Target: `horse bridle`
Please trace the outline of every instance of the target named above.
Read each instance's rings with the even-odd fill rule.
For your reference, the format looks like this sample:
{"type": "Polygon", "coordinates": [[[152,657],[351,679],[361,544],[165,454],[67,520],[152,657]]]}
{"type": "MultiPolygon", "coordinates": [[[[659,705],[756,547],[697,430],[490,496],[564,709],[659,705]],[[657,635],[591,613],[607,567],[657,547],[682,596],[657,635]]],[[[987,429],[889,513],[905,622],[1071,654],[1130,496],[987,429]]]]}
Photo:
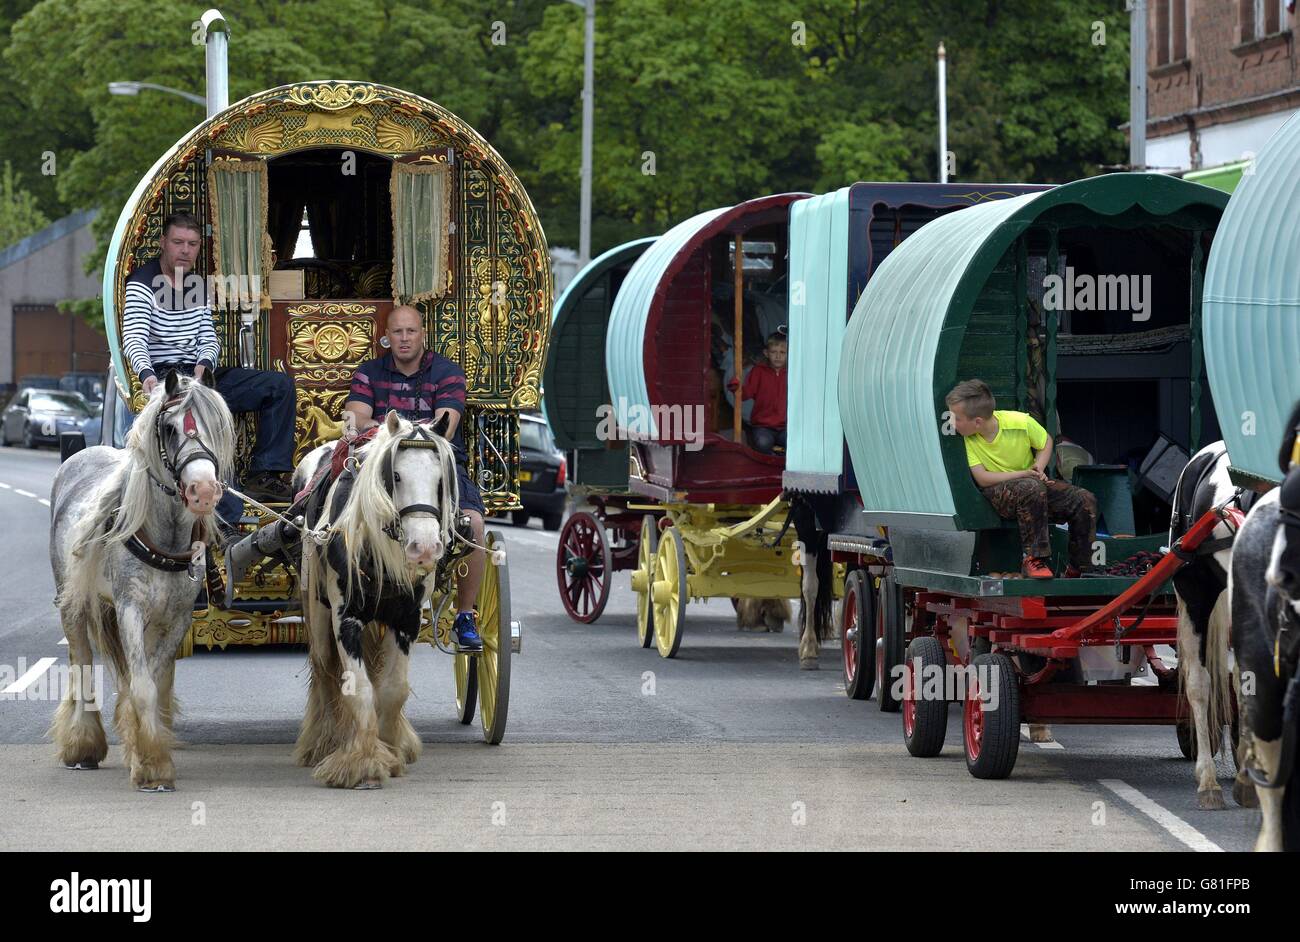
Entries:
{"type": "MultiPolygon", "coordinates": [[[[386,449],[381,470],[386,488],[390,498],[395,496],[396,483],[401,479],[394,466],[394,456],[396,448],[439,448],[439,436],[422,425],[416,424],[408,434],[399,439],[395,449],[386,449]]],[[[386,535],[396,542],[404,541],[404,532],[402,521],[405,517],[419,513],[429,514],[436,519],[440,518],[440,509],[436,506],[427,504],[413,503],[398,509],[396,515],[383,529],[386,535]]]]}
{"type": "Polygon", "coordinates": [[[155,417],[154,424],[155,441],[161,462],[173,479],[174,488],[160,481],[150,472],[149,476],[159,488],[168,494],[184,501],[181,479],[182,472],[191,463],[198,460],[208,460],[212,462],[219,488],[221,480],[221,467],[216,456],[201,439],[191,409],[186,407],[183,418],[183,434],[185,439],[175,457],[167,453],[164,434],[164,421],[169,411],[182,403],[185,397],[178,396],[164,402],[155,417]],[[191,443],[195,446],[185,453],[186,443],[191,443]]]}

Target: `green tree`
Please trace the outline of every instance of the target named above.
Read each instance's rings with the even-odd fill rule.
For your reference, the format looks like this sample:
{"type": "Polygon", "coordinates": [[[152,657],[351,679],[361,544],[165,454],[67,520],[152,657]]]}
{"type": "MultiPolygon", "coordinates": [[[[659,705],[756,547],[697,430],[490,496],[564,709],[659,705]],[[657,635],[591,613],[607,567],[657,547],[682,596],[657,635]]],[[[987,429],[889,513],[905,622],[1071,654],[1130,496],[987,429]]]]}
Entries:
{"type": "Polygon", "coordinates": [[[50,224],[49,220],[41,211],[34,196],[22,187],[20,175],[15,172],[10,162],[6,160],[0,173],[0,249],[7,247],[50,224]]]}

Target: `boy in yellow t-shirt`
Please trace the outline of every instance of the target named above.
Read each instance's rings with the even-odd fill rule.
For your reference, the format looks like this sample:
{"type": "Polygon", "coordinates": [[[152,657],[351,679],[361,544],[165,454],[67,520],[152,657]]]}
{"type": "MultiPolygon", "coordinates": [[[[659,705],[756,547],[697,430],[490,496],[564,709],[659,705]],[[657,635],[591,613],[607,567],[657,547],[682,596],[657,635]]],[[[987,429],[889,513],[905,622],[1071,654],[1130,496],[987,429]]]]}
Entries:
{"type": "Polygon", "coordinates": [[[1069,563],[1065,576],[1076,577],[1089,567],[1097,515],[1096,498],[1088,491],[1048,477],[1046,471],[1052,455],[1053,439],[1031,415],[1013,411],[995,411],[995,400],[987,384],[976,378],[959,383],[944,399],[952,413],[954,429],[964,437],[968,463],[973,478],[1000,517],[1017,519],[1024,553],[1023,573],[1030,578],[1053,578],[1053,573],[1047,564],[1050,556],[1048,522],[1069,523],[1069,563]]]}

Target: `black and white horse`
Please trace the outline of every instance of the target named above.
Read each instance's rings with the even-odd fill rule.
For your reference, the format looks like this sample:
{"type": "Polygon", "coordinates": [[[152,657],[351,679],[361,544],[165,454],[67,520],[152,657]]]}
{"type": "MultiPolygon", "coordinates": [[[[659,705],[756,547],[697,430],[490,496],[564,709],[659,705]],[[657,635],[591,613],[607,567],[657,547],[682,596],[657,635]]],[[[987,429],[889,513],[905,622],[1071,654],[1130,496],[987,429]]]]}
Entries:
{"type": "MultiPolygon", "coordinates": [[[[1190,707],[1193,728],[1198,804],[1202,809],[1221,809],[1225,806],[1213,756],[1219,751],[1224,727],[1233,721],[1233,684],[1230,661],[1230,616],[1226,593],[1233,550],[1233,526],[1220,521],[1200,549],[1172,578],[1176,596],[1178,620],[1177,649],[1180,682],[1190,707]]],[[[1203,514],[1241,495],[1230,479],[1228,454],[1222,441],[1202,448],[1184,468],[1175,491],[1169,546],[1185,534],[1203,514]]],[[[1234,795],[1240,804],[1254,804],[1244,771],[1234,787],[1234,795]]]]}
{"type": "Polygon", "coordinates": [[[132,785],[143,791],[173,791],[175,772],[171,756],[175,710],[173,691],[175,654],[188,629],[208,546],[215,538],[214,511],[222,492],[221,476],[233,466],[233,418],[220,395],[205,385],[172,373],[157,388],[131,428],[125,449],[95,446],[72,455],[56,473],[51,496],[50,555],[73,680],[58,708],[50,731],[61,761],[70,768],[93,769],[107,756],[107,742],[98,710],[98,694],[89,682],[94,647],[109,662],[118,691],[115,719],[132,785]]]}
{"type": "MultiPolygon", "coordinates": [[[[374,439],[359,449],[356,470],[345,472],[331,487],[320,519],[306,521],[311,528],[329,532],[322,546],[313,538],[303,539],[301,578],[303,613],[309,639],[311,675],[308,705],[294,755],[298,764],[314,767],[314,777],[332,787],[375,788],[390,776],[397,776],[420,755],[421,741],[402,711],[408,694],[409,651],[421,628],[421,610],[433,591],[439,564],[449,549],[459,500],[454,451],[445,438],[446,418],[433,426],[414,425],[390,411],[374,439]]],[[[313,479],[322,461],[330,461],[333,445],[322,446],[307,455],[294,474],[295,491],[313,479]]]]}
{"type": "MultiPolygon", "coordinates": [[[[1242,733],[1246,767],[1251,768],[1263,817],[1256,851],[1300,851],[1300,773],[1296,757],[1300,728],[1300,684],[1297,660],[1300,655],[1300,518],[1282,507],[1300,507],[1300,496],[1289,489],[1300,488],[1300,472],[1292,470],[1284,484],[1263,496],[1249,514],[1238,535],[1234,549],[1229,590],[1233,625],[1233,646],[1241,679],[1242,733]]],[[[1297,406],[1279,461],[1284,473],[1289,467],[1300,410],[1297,406]]]]}

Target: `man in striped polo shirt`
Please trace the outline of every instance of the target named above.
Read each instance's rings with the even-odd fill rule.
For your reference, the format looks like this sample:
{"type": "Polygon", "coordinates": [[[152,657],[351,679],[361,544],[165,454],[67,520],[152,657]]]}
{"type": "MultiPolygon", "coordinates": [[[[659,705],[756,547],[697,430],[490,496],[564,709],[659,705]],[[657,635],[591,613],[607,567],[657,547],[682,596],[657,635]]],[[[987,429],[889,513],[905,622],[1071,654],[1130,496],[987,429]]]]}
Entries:
{"type": "MultiPolygon", "coordinates": [[[[446,415],[449,423],[446,434],[455,452],[459,483],[460,510],[470,516],[475,542],[483,545],[485,508],[479,491],[466,472],[467,455],[460,423],[466,403],[466,380],[463,370],[453,361],[427,348],[421,313],[410,305],[396,306],[388,316],[386,334],[389,350],[384,356],[364,362],[356,370],[344,409],[354,415],[358,432],[379,424],[390,409],[398,412],[403,418],[415,422],[433,422],[446,415]]],[[[461,650],[481,650],[473,606],[484,574],[485,556],[481,549],[474,549],[468,560],[468,575],[457,582],[457,614],[454,624],[461,650]]]]}
{"type": "MultiPolygon", "coordinates": [[[[192,272],[202,244],[201,224],[191,214],[177,213],[164,220],[160,257],[140,267],[128,277],[125,288],[123,352],[149,394],[170,369],[201,379],[210,370],[215,386],[233,412],[258,412],[258,433],[248,478],[241,489],[260,501],[289,501],[291,494],[285,475],[293,469],[295,390],[292,378],[282,373],[216,365],[220,350],[203,279],[192,272]]],[[[238,501],[230,494],[218,510],[228,522],[239,513],[238,501]]]]}

